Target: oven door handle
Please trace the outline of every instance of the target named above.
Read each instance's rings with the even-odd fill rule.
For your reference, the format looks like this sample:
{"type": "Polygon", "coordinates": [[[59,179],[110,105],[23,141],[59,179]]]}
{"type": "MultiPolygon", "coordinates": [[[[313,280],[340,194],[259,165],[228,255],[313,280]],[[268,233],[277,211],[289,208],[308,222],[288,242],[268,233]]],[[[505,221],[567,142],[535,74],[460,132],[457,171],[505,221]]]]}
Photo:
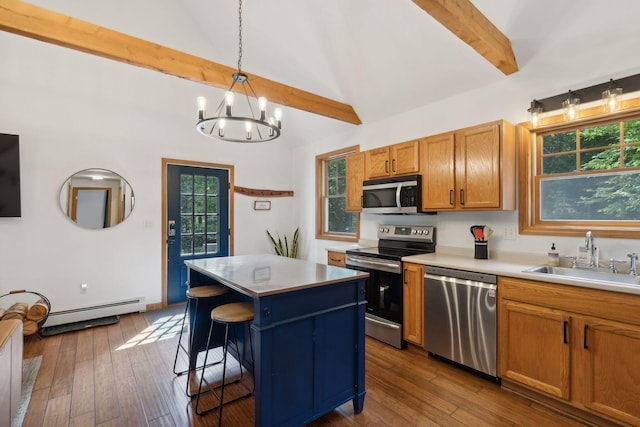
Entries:
{"type": "Polygon", "coordinates": [[[362,264],[363,266],[368,265],[373,266],[371,267],[377,266],[386,267],[388,268],[399,269],[400,267],[399,263],[395,262],[387,262],[370,258],[371,257],[365,257],[354,255],[349,254],[347,257],[347,261],[352,260],[362,264]]]}
{"type": "Polygon", "coordinates": [[[400,327],[399,325],[393,324],[386,322],[380,321],[371,317],[366,317],[366,321],[372,322],[380,325],[387,328],[394,329],[399,329],[400,327]]]}

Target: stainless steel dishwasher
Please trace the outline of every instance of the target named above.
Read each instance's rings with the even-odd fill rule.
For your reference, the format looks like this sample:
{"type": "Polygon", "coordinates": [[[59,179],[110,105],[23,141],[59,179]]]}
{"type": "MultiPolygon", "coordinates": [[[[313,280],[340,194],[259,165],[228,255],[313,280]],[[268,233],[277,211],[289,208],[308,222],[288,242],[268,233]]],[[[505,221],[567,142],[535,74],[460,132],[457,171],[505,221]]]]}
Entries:
{"type": "Polygon", "coordinates": [[[425,349],[433,354],[458,363],[490,376],[497,381],[496,372],[496,322],[497,278],[493,275],[439,267],[425,266],[424,271],[424,333],[425,349]]]}

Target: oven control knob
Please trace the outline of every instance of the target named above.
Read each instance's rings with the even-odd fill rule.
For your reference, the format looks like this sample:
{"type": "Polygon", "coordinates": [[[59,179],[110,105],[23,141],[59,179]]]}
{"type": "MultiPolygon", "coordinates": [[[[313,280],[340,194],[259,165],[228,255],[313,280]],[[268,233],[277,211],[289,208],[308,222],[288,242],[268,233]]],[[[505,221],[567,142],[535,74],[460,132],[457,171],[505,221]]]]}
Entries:
{"type": "Polygon", "coordinates": [[[414,229],[412,229],[411,233],[415,235],[416,234],[418,233],[418,230],[414,229]]]}
{"type": "Polygon", "coordinates": [[[429,229],[426,229],[423,231],[424,235],[429,235],[430,232],[429,229]]]}

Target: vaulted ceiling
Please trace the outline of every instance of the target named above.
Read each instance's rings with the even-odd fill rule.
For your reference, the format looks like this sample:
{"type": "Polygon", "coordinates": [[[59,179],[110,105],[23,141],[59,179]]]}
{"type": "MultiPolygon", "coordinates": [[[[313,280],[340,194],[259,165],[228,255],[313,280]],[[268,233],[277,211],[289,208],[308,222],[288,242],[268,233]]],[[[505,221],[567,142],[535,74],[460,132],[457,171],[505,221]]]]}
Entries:
{"type": "MultiPolygon", "coordinates": [[[[421,0],[325,0],[321,2],[292,0],[243,1],[243,70],[258,77],[251,80],[259,93],[259,86],[276,102],[337,119],[337,130],[361,122],[370,123],[460,94],[496,84],[508,79],[528,79],[534,98],[557,94],[556,85],[566,91],[566,84],[581,84],[584,79],[578,72],[589,64],[588,75],[618,77],[639,72],[626,62],[616,64],[616,55],[607,53],[612,45],[632,52],[640,41],[640,31],[635,21],[640,11],[640,7],[635,0],[619,0],[612,11],[610,3],[599,0],[564,1],[552,0],[473,0],[469,1],[421,0]]],[[[120,55],[144,62],[150,68],[162,68],[164,64],[173,62],[169,68],[187,73],[183,77],[219,86],[228,84],[217,77],[237,68],[238,52],[238,3],[234,0],[97,1],[33,0],[30,4],[166,47],[167,50],[132,50],[130,43],[124,43],[121,51],[101,53],[108,57],[120,55]],[[208,61],[221,64],[223,68],[211,69],[208,61]]],[[[26,8],[25,25],[33,24],[27,4],[14,0],[0,0],[0,26],[7,30],[2,18],[6,10],[26,8]]],[[[65,19],[57,24],[92,33],[111,42],[117,42],[102,30],[89,27],[83,28],[65,19]]],[[[285,108],[285,114],[299,118],[300,112],[285,108]]],[[[6,17],[16,27],[15,15],[6,17]]],[[[80,50],[91,51],[95,46],[83,46],[80,50]]],[[[222,93],[212,89],[210,97],[222,93]]],[[[46,39],[46,33],[32,37],[46,39]]],[[[522,100],[524,110],[530,98],[522,100]]]]}

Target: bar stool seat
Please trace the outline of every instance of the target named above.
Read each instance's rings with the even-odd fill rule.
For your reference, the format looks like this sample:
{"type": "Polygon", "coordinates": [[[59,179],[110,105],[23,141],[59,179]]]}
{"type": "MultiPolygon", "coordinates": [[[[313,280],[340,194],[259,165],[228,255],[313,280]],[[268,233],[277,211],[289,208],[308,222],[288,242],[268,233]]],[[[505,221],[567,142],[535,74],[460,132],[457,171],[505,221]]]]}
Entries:
{"type": "Polygon", "coordinates": [[[211,326],[207,343],[207,350],[205,356],[205,364],[206,366],[214,322],[225,326],[225,334],[223,348],[223,356],[222,361],[223,365],[222,380],[220,385],[216,387],[211,387],[210,383],[205,379],[205,370],[202,371],[196,404],[196,414],[203,415],[219,407],[219,416],[218,425],[221,426],[222,420],[222,407],[227,404],[246,397],[253,395],[255,388],[255,383],[252,374],[253,389],[249,392],[224,403],[224,390],[226,385],[232,384],[242,380],[242,361],[244,358],[244,345],[242,357],[240,354],[234,329],[234,339],[233,343],[239,356],[240,378],[229,383],[225,383],[226,377],[227,358],[229,342],[229,327],[235,324],[246,324],[248,328],[252,367],[254,362],[253,345],[251,331],[249,324],[254,318],[254,310],[253,303],[249,302],[239,302],[235,303],[228,303],[214,308],[211,312],[211,326]],[[200,395],[209,391],[215,395],[219,402],[218,406],[202,411],[199,410],[200,395]],[[206,383],[208,390],[203,392],[202,390],[203,382],[206,383]],[[220,395],[214,390],[220,387],[220,395]]]}
{"type": "MultiPolygon", "coordinates": [[[[187,349],[182,343],[182,338],[186,319],[189,313],[191,303],[195,302],[195,313],[198,314],[198,305],[200,300],[218,297],[222,296],[228,293],[228,288],[220,285],[204,285],[206,286],[189,287],[186,292],[187,300],[184,314],[174,361],[173,372],[179,376],[184,374],[190,372],[191,360],[191,355],[190,350],[193,344],[193,338],[195,335],[195,327],[197,319],[193,319],[194,328],[190,333],[191,340],[187,349]],[[176,371],[177,361],[180,349],[189,357],[189,366],[186,370],[180,371],[176,371]]],[[[185,392],[188,397],[194,397],[195,394],[189,394],[189,377],[188,377],[185,392]]],[[[201,366],[195,366],[193,370],[203,369],[206,363],[201,366]]],[[[222,362],[218,361],[210,364],[210,366],[222,362]]]]}

